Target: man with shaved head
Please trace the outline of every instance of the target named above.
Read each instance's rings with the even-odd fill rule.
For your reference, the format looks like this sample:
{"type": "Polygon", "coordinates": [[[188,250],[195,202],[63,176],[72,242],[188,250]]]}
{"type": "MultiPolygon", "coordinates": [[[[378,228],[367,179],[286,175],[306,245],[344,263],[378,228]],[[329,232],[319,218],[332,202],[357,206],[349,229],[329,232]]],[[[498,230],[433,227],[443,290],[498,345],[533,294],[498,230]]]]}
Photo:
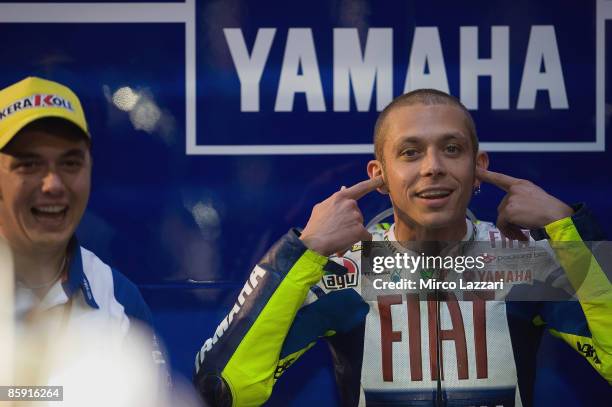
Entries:
{"type": "MultiPolygon", "coordinates": [[[[292,230],[282,238],[254,269],[236,303],[196,357],[196,384],[209,404],[227,406],[259,405],[267,400],[278,377],[322,336],[331,343],[342,405],[439,405],[532,405],[536,351],[543,324],[578,352],[607,380],[612,382],[612,299],[609,281],[587,248],[572,257],[552,249],[548,242],[576,242],[604,240],[585,205],[569,206],[532,183],[488,170],[489,156],[480,150],[471,113],[455,98],[438,90],[420,89],[398,97],[382,111],[375,125],[375,158],[366,165],[369,179],[339,191],[315,206],[303,231],[292,230]],[[478,293],[437,290],[376,290],[375,278],[395,284],[403,274],[394,268],[376,276],[367,265],[371,250],[383,250],[395,256],[435,257],[454,249],[452,260],[478,247],[492,250],[507,246],[528,249],[527,257],[543,269],[526,272],[515,270],[494,269],[500,276],[508,274],[505,289],[478,293]],[[500,205],[497,225],[467,217],[469,200],[485,181],[507,191],[500,205]],[[366,231],[357,200],[374,189],[390,197],[395,223],[377,225],[366,231]],[[578,301],[513,303],[509,295],[551,280],[576,291],[578,301]]],[[[447,266],[417,267],[409,275],[425,283],[449,282],[447,266]]],[[[486,263],[493,259],[477,252],[486,263]]],[[[507,258],[516,252],[502,252],[507,258]]]]}

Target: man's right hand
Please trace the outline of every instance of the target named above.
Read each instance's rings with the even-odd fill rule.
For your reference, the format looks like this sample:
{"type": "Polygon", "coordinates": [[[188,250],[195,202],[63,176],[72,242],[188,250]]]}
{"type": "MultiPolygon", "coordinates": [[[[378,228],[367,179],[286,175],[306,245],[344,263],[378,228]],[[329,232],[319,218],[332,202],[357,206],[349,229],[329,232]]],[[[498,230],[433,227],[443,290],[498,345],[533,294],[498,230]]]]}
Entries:
{"type": "Polygon", "coordinates": [[[348,188],[342,189],[314,206],[309,220],[300,237],[304,244],[310,249],[324,256],[328,256],[334,253],[343,253],[358,241],[371,240],[372,236],[365,228],[363,216],[356,201],[384,184],[382,177],[378,176],[358,183],[348,188]]]}

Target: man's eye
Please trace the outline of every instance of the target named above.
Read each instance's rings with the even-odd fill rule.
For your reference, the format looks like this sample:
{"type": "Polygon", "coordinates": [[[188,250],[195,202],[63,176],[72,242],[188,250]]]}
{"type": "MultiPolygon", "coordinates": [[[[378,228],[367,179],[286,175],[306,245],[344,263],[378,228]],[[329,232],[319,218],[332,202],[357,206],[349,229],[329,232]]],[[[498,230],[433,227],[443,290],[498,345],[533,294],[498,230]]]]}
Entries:
{"type": "Polygon", "coordinates": [[[403,157],[404,156],[409,157],[414,157],[418,155],[418,150],[416,149],[407,149],[402,152],[403,157]]]}
{"type": "Polygon", "coordinates": [[[460,152],[461,150],[460,146],[459,146],[455,144],[450,144],[445,147],[445,151],[448,153],[452,154],[456,154],[460,152]]]}
{"type": "Polygon", "coordinates": [[[72,159],[68,160],[65,160],[62,164],[65,168],[72,169],[77,169],[83,166],[83,164],[82,160],[72,159]]]}
{"type": "Polygon", "coordinates": [[[17,163],[15,167],[20,170],[25,171],[30,171],[35,169],[39,167],[41,163],[39,161],[33,160],[29,160],[25,161],[21,161],[17,163]]]}

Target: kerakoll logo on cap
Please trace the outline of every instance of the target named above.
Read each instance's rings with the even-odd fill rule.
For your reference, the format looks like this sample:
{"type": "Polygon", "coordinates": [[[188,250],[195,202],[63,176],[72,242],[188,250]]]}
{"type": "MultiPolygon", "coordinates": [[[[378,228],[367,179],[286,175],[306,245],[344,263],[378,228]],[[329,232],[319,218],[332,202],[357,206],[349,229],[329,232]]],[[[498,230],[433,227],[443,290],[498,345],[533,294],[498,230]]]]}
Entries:
{"type": "Polygon", "coordinates": [[[35,94],[17,101],[0,111],[0,121],[15,113],[25,109],[49,107],[63,108],[73,112],[75,111],[70,101],[57,95],[51,94],[35,94]]]}

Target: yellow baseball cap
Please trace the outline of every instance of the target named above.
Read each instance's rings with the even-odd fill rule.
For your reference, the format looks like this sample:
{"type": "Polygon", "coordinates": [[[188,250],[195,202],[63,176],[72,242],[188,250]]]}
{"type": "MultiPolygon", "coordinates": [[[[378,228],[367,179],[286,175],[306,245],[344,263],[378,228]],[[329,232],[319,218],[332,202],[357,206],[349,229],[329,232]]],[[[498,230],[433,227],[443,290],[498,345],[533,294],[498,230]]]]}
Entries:
{"type": "Polygon", "coordinates": [[[56,82],[34,77],[29,77],[0,91],[0,149],[4,148],[15,135],[26,125],[39,119],[53,117],[65,119],[78,127],[86,137],[90,138],[87,124],[81,104],[77,96],[68,88],[56,82]]]}

